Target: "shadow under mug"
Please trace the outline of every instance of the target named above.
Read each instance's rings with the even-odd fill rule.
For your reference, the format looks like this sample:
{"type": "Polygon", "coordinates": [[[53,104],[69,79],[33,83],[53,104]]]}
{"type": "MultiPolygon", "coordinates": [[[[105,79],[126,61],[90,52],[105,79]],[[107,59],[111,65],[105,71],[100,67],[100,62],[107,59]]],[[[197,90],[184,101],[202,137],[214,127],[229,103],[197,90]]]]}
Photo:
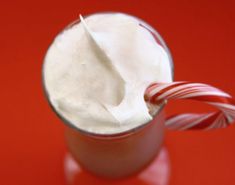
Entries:
{"type": "MultiPolygon", "coordinates": [[[[54,111],[62,120],[67,126],[65,131],[66,141],[69,152],[76,163],[83,169],[97,176],[109,179],[120,179],[126,177],[134,176],[145,169],[155,160],[161,149],[163,141],[165,127],[164,104],[161,105],[153,120],[138,127],[118,134],[98,134],[87,132],[76,127],[68,120],[55,110],[50,101],[48,92],[45,86],[44,73],[42,73],[44,90],[48,101],[54,111]]],[[[148,30],[153,36],[158,44],[160,44],[164,49],[167,52],[172,70],[172,77],[173,75],[173,63],[171,55],[165,43],[159,33],[141,19],[134,17],[136,19],[140,22],[139,25],[148,30]]],[[[77,20],[64,29],[68,29],[75,25],[80,23],[80,20],[77,20]]]]}

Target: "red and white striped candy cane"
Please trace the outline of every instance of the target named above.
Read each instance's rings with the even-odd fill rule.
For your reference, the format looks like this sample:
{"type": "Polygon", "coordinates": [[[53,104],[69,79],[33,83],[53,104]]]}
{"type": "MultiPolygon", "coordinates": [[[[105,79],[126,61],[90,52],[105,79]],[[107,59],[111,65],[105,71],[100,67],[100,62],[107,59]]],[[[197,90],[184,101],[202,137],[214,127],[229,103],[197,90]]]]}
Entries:
{"type": "Polygon", "coordinates": [[[234,122],[235,118],[235,100],[228,94],[212,86],[200,83],[178,82],[171,83],[157,83],[153,84],[146,90],[145,97],[146,101],[148,101],[153,104],[158,104],[165,100],[178,99],[189,99],[201,101],[211,105],[219,109],[219,111],[215,112],[200,114],[191,113],[175,115],[170,117],[166,120],[166,127],[170,129],[179,130],[196,129],[200,129],[207,130],[217,128],[222,128],[227,126],[234,122]]]}

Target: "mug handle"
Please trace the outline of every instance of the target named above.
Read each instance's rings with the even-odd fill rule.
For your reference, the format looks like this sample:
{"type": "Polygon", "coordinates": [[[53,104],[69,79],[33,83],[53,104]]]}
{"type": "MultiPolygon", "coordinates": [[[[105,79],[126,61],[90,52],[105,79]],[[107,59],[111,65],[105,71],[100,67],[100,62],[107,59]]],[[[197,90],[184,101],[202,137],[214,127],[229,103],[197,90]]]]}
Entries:
{"type": "Polygon", "coordinates": [[[187,82],[181,81],[183,82],[161,83],[154,83],[148,87],[145,93],[145,100],[152,104],[159,104],[164,101],[172,100],[177,99],[188,99],[200,101],[211,105],[217,108],[219,110],[215,112],[205,113],[200,114],[198,113],[191,113],[179,114],[168,117],[166,121],[166,127],[173,130],[199,130],[207,130],[226,127],[234,122],[235,118],[235,100],[228,94],[219,89],[209,85],[201,83],[193,83],[187,82]]]}

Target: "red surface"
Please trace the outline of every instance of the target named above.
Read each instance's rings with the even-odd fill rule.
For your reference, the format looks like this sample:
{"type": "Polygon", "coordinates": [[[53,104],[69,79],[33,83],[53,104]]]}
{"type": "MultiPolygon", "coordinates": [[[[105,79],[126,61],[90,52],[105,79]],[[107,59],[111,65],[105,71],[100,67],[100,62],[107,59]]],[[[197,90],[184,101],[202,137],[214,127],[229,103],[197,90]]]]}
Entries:
{"type": "MultiPolygon", "coordinates": [[[[66,25],[78,17],[79,13],[88,14],[100,11],[121,11],[132,14],[144,19],[156,28],[165,39],[172,52],[175,64],[175,80],[185,80],[209,83],[235,95],[235,83],[234,79],[235,61],[234,49],[235,37],[235,4],[233,0],[215,1],[204,0],[190,1],[181,0],[177,1],[156,1],[140,0],[135,2],[131,0],[121,1],[82,1],[76,0],[63,2],[55,1],[0,1],[0,21],[1,25],[0,34],[0,77],[1,81],[0,102],[1,121],[0,142],[1,149],[0,156],[0,185],[37,185],[48,184],[64,185],[64,179],[62,165],[65,149],[63,134],[63,126],[49,107],[43,95],[41,84],[41,68],[44,55],[54,36],[66,25]]],[[[167,132],[166,143],[169,150],[172,164],[172,172],[170,185],[230,185],[235,183],[234,173],[235,169],[235,125],[229,128],[210,132],[167,132]]],[[[203,111],[211,109],[199,103],[183,103],[179,101],[170,104],[166,107],[170,113],[199,110],[203,111]]]]}

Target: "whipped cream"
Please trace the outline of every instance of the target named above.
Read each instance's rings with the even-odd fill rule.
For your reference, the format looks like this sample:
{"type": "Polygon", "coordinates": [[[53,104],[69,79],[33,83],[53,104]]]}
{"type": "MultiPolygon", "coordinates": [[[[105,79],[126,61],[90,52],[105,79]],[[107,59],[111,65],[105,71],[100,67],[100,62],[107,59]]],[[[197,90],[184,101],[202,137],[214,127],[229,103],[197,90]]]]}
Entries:
{"type": "Polygon", "coordinates": [[[172,82],[172,77],[170,59],[163,47],[158,44],[149,30],[145,28],[147,25],[138,19],[128,15],[120,13],[105,13],[103,14],[94,14],[84,19],[81,17],[81,22],[77,23],[66,29],[62,33],[57,36],[46,54],[44,68],[44,81],[49,100],[57,112],[76,127],[94,133],[106,134],[119,133],[134,128],[151,120],[154,113],[160,108],[156,106],[148,106],[144,99],[144,92],[149,85],[154,82],[172,82]]]}

